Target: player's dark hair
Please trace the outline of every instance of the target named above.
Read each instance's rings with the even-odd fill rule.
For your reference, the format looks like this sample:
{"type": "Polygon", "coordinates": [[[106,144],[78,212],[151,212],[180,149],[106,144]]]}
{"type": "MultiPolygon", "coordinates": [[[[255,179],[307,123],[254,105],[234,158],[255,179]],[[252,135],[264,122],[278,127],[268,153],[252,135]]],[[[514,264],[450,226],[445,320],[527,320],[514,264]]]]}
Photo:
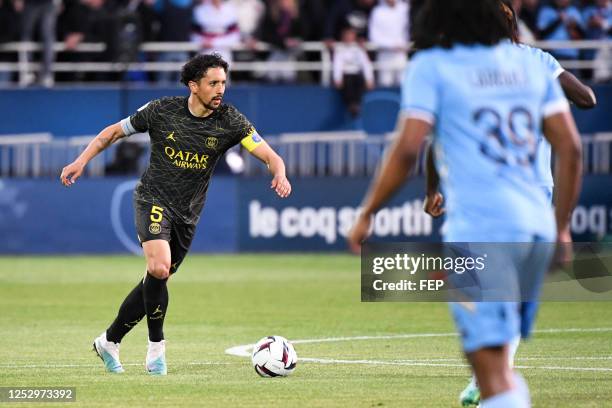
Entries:
{"type": "Polygon", "coordinates": [[[230,65],[217,53],[213,53],[211,54],[206,54],[198,55],[189,60],[183,67],[181,73],[181,82],[187,86],[190,81],[198,82],[201,78],[205,76],[208,69],[211,68],[222,68],[227,73],[230,65]]]}
{"type": "Polygon", "coordinates": [[[438,46],[449,48],[456,44],[472,44],[493,45],[504,39],[508,38],[508,24],[506,16],[502,10],[499,0],[427,0],[417,15],[414,40],[416,49],[424,49],[438,46]]]}
{"type": "Polygon", "coordinates": [[[501,4],[502,10],[506,16],[508,27],[508,36],[514,43],[519,43],[518,21],[515,9],[514,8],[512,0],[501,0],[501,4]]]}

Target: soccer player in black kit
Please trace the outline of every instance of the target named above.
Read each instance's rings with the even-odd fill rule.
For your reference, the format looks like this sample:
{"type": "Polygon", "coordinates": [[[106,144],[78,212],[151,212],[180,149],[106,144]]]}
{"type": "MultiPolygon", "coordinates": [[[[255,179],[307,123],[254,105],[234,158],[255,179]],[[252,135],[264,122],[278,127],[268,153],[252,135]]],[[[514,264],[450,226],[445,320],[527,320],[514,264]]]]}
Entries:
{"type": "Polygon", "coordinates": [[[136,133],[149,131],[151,146],[150,162],[134,192],[134,201],[136,229],[146,258],[146,274],[121,304],[117,317],[107,330],[94,340],[94,348],[109,372],[120,373],[124,371],[119,359],[119,345],[122,338],[146,315],[149,334],[149,343],[145,367],[150,374],[163,375],[167,373],[163,324],[168,304],[167,280],[178,268],[188,252],[204,203],[209,182],[215,165],[227,150],[240,143],[254,156],[266,163],[273,177],[271,187],[282,199],[290,194],[291,186],[286,177],[284,162],[260,136],[248,120],[235,107],[222,103],[225,90],[228,65],[218,54],[196,56],[183,66],[181,80],[190,90],[189,97],[168,97],[151,101],[131,116],[102,130],[77,159],[63,169],[60,178],[64,186],[72,186],[83,172],[85,166],[92,158],[118,140],[136,133]]]}

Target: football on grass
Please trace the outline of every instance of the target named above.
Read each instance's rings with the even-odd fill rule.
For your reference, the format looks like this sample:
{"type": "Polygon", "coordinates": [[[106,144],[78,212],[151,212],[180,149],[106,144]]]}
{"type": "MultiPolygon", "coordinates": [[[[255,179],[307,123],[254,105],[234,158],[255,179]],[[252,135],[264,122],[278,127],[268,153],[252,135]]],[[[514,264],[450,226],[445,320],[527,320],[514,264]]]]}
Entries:
{"type": "Polygon", "coordinates": [[[252,362],[255,370],[261,377],[284,377],[290,375],[295,369],[297,362],[297,355],[293,346],[287,339],[281,336],[269,336],[263,338],[256,343],[253,349],[252,358],[252,362]]]}

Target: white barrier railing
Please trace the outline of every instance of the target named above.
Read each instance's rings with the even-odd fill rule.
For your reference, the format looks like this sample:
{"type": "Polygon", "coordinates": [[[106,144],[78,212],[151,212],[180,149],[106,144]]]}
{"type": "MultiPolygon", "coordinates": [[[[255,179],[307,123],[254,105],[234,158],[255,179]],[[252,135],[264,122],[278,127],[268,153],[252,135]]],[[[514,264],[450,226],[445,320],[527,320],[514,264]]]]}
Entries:
{"type": "MultiPolygon", "coordinates": [[[[236,61],[232,63],[232,71],[239,72],[265,73],[271,70],[301,72],[308,71],[320,73],[321,83],[326,86],[331,84],[332,52],[323,42],[302,42],[295,51],[315,53],[319,55],[318,61],[267,62],[262,60],[246,61],[236,61]]],[[[52,67],[53,72],[119,72],[132,71],[155,72],[175,72],[180,70],[184,63],[178,62],[130,62],[126,63],[112,62],[97,62],[84,60],[77,62],[55,62],[52,67]]],[[[42,50],[42,46],[38,43],[26,42],[0,43],[0,53],[18,53],[17,62],[0,62],[0,72],[17,72],[19,76],[19,84],[26,84],[29,77],[40,68],[40,64],[29,62],[27,57],[28,53],[42,50]]],[[[548,50],[572,48],[570,49],[607,51],[601,55],[608,55],[607,66],[612,67],[612,41],[606,40],[599,41],[540,41],[532,45],[548,50]]],[[[196,54],[202,50],[197,43],[149,42],[141,44],[140,51],[146,53],[157,53],[182,51],[196,54]]],[[[76,52],[85,55],[89,53],[99,53],[106,50],[106,45],[102,43],[82,43],[72,50],[68,50],[63,43],[55,43],[54,50],[59,53],[76,52]]],[[[594,69],[601,68],[601,61],[591,60],[562,60],[562,65],[568,69],[594,69]]],[[[232,47],[231,51],[267,51],[271,49],[269,45],[259,42],[255,47],[240,46],[232,47]]],[[[374,69],[379,70],[384,66],[375,62],[374,69]]],[[[384,68],[391,68],[402,69],[404,66],[391,67],[385,63],[384,68]]],[[[375,52],[376,48],[371,45],[367,45],[368,50],[375,52]]]]}
{"type": "MultiPolygon", "coordinates": [[[[325,177],[348,176],[353,177],[372,176],[395,135],[391,133],[383,135],[367,135],[361,131],[346,131],[344,132],[332,132],[289,134],[265,137],[267,141],[284,159],[288,174],[292,177],[325,177]]],[[[53,139],[49,133],[13,135],[0,136],[0,177],[57,177],[63,167],[83,151],[94,136],[81,136],[65,139],[53,139]]],[[[582,135],[584,172],[588,174],[612,174],[612,132],[582,135]]],[[[87,167],[85,176],[94,177],[105,176],[107,167],[115,158],[119,144],[115,144],[93,159],[87,167]]],[[[149,134],[138,134],[125,139],[120,143],[135,143],[144,147],[138,163],[138,168],[141,173],[147,166],[149,151],[149,134]]],[[[267,169],[254,157],[243,151],[244,173],[247,176],[267,175],[267,169]]],[[[424,174],[425,167],[424,152],[429,142],[422,146],[416,168],[416,174],[424,174]]]]}

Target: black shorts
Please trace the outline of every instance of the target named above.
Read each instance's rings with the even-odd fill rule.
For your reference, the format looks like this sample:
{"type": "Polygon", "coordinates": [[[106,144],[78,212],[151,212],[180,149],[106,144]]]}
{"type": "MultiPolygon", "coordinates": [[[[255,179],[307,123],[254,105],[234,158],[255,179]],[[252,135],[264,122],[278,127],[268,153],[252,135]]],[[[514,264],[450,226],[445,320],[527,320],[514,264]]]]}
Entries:
{"type": "Polygon", "coordinates": [[[153,204],[135,199],[134,204],[136,229],[140,243],[160,239],[169,242],[171,253],[171,263],[170,274],[175,273],[187,254],[194,236],[196,227],[194,224],[188,224],[175,220],[166,206],[159,204],[153,204]]]}

